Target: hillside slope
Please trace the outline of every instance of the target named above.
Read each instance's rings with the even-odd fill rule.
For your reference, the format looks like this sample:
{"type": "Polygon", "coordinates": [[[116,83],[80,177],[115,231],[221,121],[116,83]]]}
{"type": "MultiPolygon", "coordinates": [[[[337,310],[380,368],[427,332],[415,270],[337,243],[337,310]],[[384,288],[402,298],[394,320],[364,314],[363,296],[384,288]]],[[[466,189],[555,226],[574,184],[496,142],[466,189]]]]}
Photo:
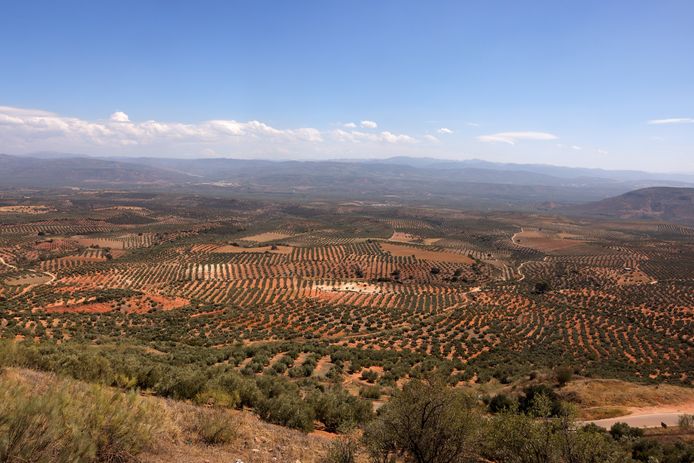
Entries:
{"type": "Polygon", "coordinates": [[[645,219],[669,221],[687,223],[694,223],[694,188],[653,187],[632,191],[618,196],[568,208],[567,212],[601,217],[621,219],[645,219]]]}
{"type": "MultiPolygon", "coordinates": [[[[50,373],[18,368],[0,369],[0,398],[6,399],[0,406],[0,417],[9,420],[2,424],[20,423],[27,427],[27,433],[12,436],[26,448],[34,444],[35,450],[13,449],[3,448],[6,428],[0,425],[0,461],[21,461],[6,456],[46,456],[59,447],[63,448],[63,456],[70,449],[72,457],[81,452],[74,445],[99,446],[101,452],[97,458],[90,458],[83,452],[80,460],[66,459],[57,460],[55,455],[50,456],[50,461],[111,461],[153,463],[184,461],[192,463],[253,462],[265,463],[286,462],[318,463],[323,460],[335,435],[316,432],[308,434],[300,431],[264,422],[251,412],[196,406],[189,403],[145,395],[137,396],[129,395],[118,389],[90,384],[57,376],[50,373]],[[52,437],[51,444],[44,448],[34,431],[41,431],[52,437]],[[65,425],[74,425],[83,433],[74,436],[66,429],[59,429],[65,425]],[[220,429],[229,430],[225,440],[212,443],[208,439],[221,437],[220,429]],[[108,417],[109,426],[89,428],[108,417]],[[100,444],[88,440],[102,438],[100,444]]],[[[28,461],[48,461],[36,458],[28,461]]]]}

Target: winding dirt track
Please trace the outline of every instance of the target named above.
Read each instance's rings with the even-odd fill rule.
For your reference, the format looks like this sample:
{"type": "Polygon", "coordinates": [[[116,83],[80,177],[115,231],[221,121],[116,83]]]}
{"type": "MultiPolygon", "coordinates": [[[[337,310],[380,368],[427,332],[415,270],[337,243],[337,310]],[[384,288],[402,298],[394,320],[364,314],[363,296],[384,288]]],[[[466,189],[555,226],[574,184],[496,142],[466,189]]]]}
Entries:
{"type": "MultiPolygon", "coordinates": [[[[34,270],[28,269],[30,272],[37,273],[41,273],[50,277],[50,280],[44,283],[39,284],[51,284],[57,279],[57,275],[53,273],[46,271],[39,272],[34,270]]],[[[10,268],[15,270],[19,270],[17,266],[11,264],[6,262],[4,258],[0,257],[0,264],[4,265],[10,268]]],[[[33,287],[38,285],[34,284],[32,285],[28,285],[19,295],[23,294],[30,290],[33,287]]]]}

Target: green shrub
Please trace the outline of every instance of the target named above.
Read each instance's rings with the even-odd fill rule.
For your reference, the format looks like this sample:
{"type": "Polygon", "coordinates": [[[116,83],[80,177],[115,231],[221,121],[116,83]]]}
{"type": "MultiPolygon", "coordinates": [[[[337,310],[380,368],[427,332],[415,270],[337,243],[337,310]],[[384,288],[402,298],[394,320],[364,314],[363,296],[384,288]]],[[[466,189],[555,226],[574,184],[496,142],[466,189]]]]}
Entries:
{"type": "Polygon", "coordinates": [[[398,454],[406,455],[408,461],[420,463],[433,463],[459,461],[464,461],[473,454],[476,448],[482,419],[475,407],[475,401],[460,390],[448,388],[441,382],[427,383],[415,380],[410,382],[382,408],[378,418],[366,427],[363,438],[366,446],[374,461],[389,461],[398,454]]]}
{"type": "Polygon", "coordinates": [[[573,377],[573,370],[568,367],[560,367],[556,372],[556,377],[560,387],[562,387],[568,383],[573,377]]]}
{"type": "Polygon", "coordinates": [[[202,442],[208,445],[218,445],[227,444],[233,441],[238,435],[238,422],[235,421],[228,412],[222,409],[215,408],[210,410],[204,410],[197,413],[195,427],[195,431],[202,442]]]}
{"type": "Polygon", "coordinates": [[[625,423],[621,422],[617,422],[611,427],[609,432],[613,439],[618,440],[633,440],[639,438],[643,436],[643,430],[638,428],[632,427],[625,423]]]}
{"type": "Polygon", "coordinates": [[[322,463],[355,463],[358,449],[358,445],[356,441],[350,438],[344,438],[342,439],[337,439],[332,442],[329,448],[326,456],[322,461],[322,463]]]}
{"type": "Polygon", "coordinates": [[[488,405],[488,409],[490,413],[497,413],[505,411],[515,411],[518,407],[518,402],[514,398],[509,396],[505,394],[498,394],[490,400],[488,405]]]}
{"type": "Polygon", "coordinates": [[[161,382],[156,385],[155,390],[160,395],[173,398],[177,400],[187,400],[192,399],[204,389],[207,381],[206,377],[203,372],[189,368],[170,368],[168,372],[168,376],[164,378],[161,382]]]}
{"type": "Polygon", "coordinates": [[[370,383],[374,383],[378,378],[378,373],[372,370],[364,370],[361,374],[361,379],[366,381],[370,383]]]}
{"type": "Polygon", "coordinates": [[[371,416],[371,404],[340,390],[335,390],[324,393],[316,392],[310,395],[308,399],[314,410],[317,419],[321,421],[329,432],[347,432],[353,428],[358,424],[366,422],[371,416]]]}
{"type": "Polygon", "coordinates": [[[237,407],[241,400],[238,391],[229,392],[216,388],[208,388],[195,395],[194,402],[199,405],[210,405],[229,408],[233,408],[237,407]]]}
{"type": "Polygon", "coordinates": [[[292,394],[284,393],[272,398],[261,400],[257,407],[257,410],[261,418],[272,423],[278,424],[308,432],[313,431],[313,422],[315,418],[314,410],[297,396],[292,394]]]}
{"type": "Polygon", "coordinates": [[[381,388],[376,385],[364,387],[360,389],[360,396],[364,398],[369,399],[376,400],[380,398],[381,394],[381,388]]]}

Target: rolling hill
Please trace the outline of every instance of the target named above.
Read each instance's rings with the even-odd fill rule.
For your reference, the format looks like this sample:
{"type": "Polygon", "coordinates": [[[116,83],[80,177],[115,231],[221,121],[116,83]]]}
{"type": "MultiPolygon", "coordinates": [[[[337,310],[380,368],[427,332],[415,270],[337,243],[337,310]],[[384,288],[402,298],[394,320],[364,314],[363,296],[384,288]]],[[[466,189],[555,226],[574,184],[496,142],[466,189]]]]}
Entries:
{"type": "Polygon", "coordinates": [[[91,157],[62,157],[41,158],[0,154],[0,176],[3,186],[16,187],[64,187],[68,186],[83,187],[138,186],[160,186],[181,183],[195,178],[190,175],[179,172],[175,172],[160,168],[120,161],[105,160],[91,157]]]}
{"type": "Polygon", "coordinates": [[[628,192],[621,195],[586,204],[569,207],[569,211],[586,215],[610,218],[629,219],[648,219],[688,223],[694,223],[694,188],[652,187],[628,192]]]}

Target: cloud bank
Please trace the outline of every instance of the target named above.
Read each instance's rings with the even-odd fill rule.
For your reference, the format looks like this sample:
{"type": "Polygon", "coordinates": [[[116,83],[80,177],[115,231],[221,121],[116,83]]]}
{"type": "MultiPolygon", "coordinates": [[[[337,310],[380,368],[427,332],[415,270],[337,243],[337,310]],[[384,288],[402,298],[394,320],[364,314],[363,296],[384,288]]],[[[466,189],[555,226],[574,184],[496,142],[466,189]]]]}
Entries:
{"type": "Polygon", "coordinates": [[[388,148],[429,142],[427,138],[386,131],[374,131],[378,126],[377,122],[364,120],[359,125],[369,131],[359,130],[354,123],[344,124],[341,129],[326,130],[310,127],[288,128],[278,128],[257,120],[245,121],[218,119],[192,123],[159,121],[155,120],[133,121],[124,111],[115,111],[107,119],[87,120],[40,110],[0,106],[0,144],[5,152],[56,151],[73,151],[101,154],[147,154],[156,153],[162,155],[178,154],[195,155],[210,153],[220,153],[231,155],[301,156],[324,153],[342,154],[351,152],[350,145],[358,145],[360,149],[389,154],[388,148]]]}

